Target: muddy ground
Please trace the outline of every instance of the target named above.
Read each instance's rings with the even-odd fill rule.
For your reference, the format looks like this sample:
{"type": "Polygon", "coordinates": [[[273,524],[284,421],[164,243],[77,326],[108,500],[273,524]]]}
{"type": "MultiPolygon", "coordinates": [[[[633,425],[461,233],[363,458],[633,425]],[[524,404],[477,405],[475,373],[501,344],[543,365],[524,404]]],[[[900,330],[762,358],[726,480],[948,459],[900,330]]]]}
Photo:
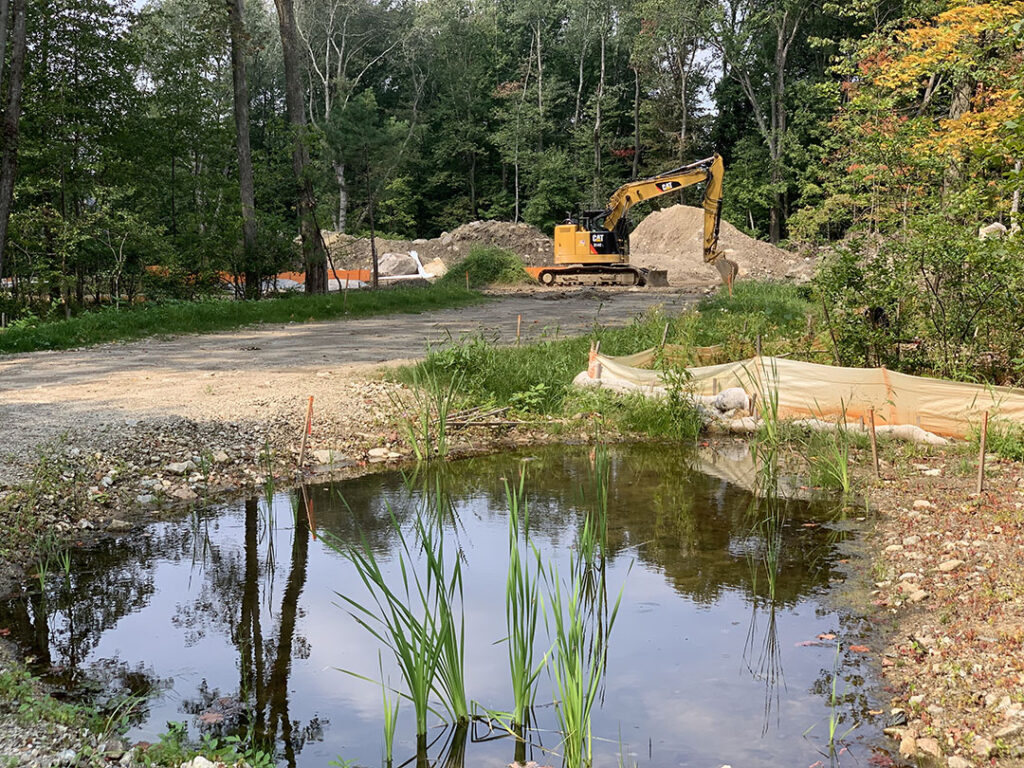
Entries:
{"type": "MultiPolygon", "coordinates": [[[[314,395],[316,409],[306,469],[352,474],[408,456],[408,447],[393,426],[399,387],[376,376],[382,363],[417,356],[427,344],[478,330],[507,342],[514,338],[517,314],[524,315],[524,337],[584,332],[593,322],[624,323],[656,302],[677,310],[695,299],[694,294],[586,291],[556,299],[538,295],[505,297],[483,306],[418,315],[255,329],[198,337],[143,341],[90,349],[0,358],[0,416],[5,422],[2,496],[13,499],[15,486],[37,470],[33,490],[37,510],[26,518],[38,531],[51,530],[83,540],[213,498],[252,491],[273,475],[280,484],[292,482],[307,397],[314,395]],[[34,465],[40,448],[47,460],[34,465]]],[[[904,448],[893,453],[876,481],[862,450],[855,457],[866,499],[877,512],[871,542],[875,557],[868,611],[881,639],[868,651],[876,657],[890,703],[889,732],[906,765],[1024,767],[1024,466],[991,460],[985,493],[974,495],[976,458],[963,446],[928,451],[904,448]]],[[[553,434],[542,427],[473,433],[458,439],[459,452],[485,451],[588,434],[586,418],[553,434]]],[[[19,572],[8,563],[7,582],[19,572]]]]}

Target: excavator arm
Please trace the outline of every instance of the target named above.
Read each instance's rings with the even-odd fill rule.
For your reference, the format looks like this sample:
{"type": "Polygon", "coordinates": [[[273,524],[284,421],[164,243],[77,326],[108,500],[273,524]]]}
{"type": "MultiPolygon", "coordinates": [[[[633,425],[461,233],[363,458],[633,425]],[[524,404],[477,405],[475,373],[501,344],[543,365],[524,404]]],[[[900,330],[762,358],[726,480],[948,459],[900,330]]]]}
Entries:
{"type": "Polygon", "coordinates": [[[626,183],[613,193],[603,214],[603,226],[611,231],[621,221],[631,207],[643,201],[700,183],[705,183],[703,206],[704,213],[703,256],[706,263],[714,264],[731,294],[733,281],[738,273],[738,265],[722,255],[718,248],[718,242],[721,216],[724,164],[720,155],[716,155],[648,178],[626,183]]]}

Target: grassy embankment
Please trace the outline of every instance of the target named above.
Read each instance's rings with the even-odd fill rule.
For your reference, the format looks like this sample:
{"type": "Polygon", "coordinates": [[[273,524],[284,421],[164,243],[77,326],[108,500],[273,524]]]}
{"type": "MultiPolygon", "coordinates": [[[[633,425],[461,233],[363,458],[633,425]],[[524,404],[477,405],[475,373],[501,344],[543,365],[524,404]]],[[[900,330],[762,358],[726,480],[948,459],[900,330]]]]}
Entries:
{"type": "Polygon", "coordinates": [[[398,287],[377,291],[353,291],[316,296],[296,295],[251,302],[217,299],[188,302],[170,302],[138,306],[127,309],[108,308],[82,314],[67,320],[22,324],[0,331],[0,354],[63,349],[163,335],[194,334],[228,330],[251,325],[317,321],[401,313],[415,313],[433,309],[463,306],[485,300],[477,293],[454,281],[427,287],[398,287]]]}
{"type": "Polygon", "coordinates": [[[625,328],[596,328],[583,337],[557,338],[555,328],[538,342],[520,347],[499,347],[479,337],[465,338],[431,351],[423,362],[398,372],[401,380],[451,391],[455,408],[480,405],[509,406],[523,416],[555,417],[597,412],[606,417],[609,427],[656,436],[677,437],[694,436],[700,427],[677,402],[668,408],[639,396],[620,397],[600,390],[582,392],[571,387],[572,379],[587,365],[589,345],[599,340],[603,354],[626,355],[659,345],[668,323],[667,343],[684,347],[688,352],[680,358],[662,362],[661,368],[679,373],[684,366],[705,362],[709,354],[714,361],[740,359],[753,355],[760,336],[763,354],[786,354],[804,359],[823,360],[830,353],[822,344],[824,329],[819,327],[816,309],[803,289],[790,285],[750,282],[739,284],[733,297],[717,295],[706,298],[694,310],[670,317],[658,311],[649,312],[625,328]]]}

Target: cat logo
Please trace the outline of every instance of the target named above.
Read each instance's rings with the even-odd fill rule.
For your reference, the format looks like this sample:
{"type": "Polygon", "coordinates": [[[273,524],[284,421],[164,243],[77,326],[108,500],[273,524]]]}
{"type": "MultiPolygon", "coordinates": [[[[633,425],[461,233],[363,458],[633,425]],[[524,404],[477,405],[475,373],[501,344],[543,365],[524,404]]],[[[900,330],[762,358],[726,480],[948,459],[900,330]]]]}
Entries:
{"type": "Polygon", "coordinates": [[[682,185],[677,182],[673,181],[668,181],[666,182],[662,182],[657,184],[657,188],[663,192],[667,192],[682,185]]]}
{"type": "Polygon", "coordinates": [[[593,233],[591,236],[594,243],[600,244],[604,242],[604,233],[593,233]]]}

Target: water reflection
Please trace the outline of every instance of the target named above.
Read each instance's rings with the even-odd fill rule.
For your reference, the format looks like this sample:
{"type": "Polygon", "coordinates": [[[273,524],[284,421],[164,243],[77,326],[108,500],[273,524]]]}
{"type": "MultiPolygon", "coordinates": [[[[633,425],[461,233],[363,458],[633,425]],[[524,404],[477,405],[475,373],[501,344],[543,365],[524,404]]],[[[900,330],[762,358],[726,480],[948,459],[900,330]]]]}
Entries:
{"type": "MultiPolygon", "coordinates": [[[[408,498],[440,493],[444,528],[457,540],[467,577],[467,669],[471,697],[501,710],[509,695],[502,626],[507,543],[504,483],[526,468],[533,537],[548,562],[581,562],[573,547],[602,490],[588,485],[596,458],[588,449],[556,446],[524,456],[505,456],[445,465],[443,471],[377,475],[342,484],[312,486],[297,493],[197,513],[191,521],[153,524],[145,536],[106,541],[90,552],[74,552],[68,579],[52,577],[44,593],[33,583],[0,607],[0,626],[58,680],[72,687],[97,678],[117,691],[150,697],[135,714],[132,736],[152,740],[168,720],[188,720],[194,733],[237,733],[275,749],[284,765],[322,765],[339,755],[373,764],[380,753],[380,690],[337,672],[339,668],[376,675],[378,649],[334,603],[360,585],[349,565],[315,541],[319,530],[345,541],[364,541],[386,563],[397,542],[389,515],[408,525],[417,505],[408,498]]],[[[621,585],[626,585],[621,613],[609,644],[603,703],[593,727],[605,739],[599,759],[614,765],[620,746],[643,745],[629,761],[654,766],[707,762],[759,765],[793,764],[819,751],[821,726],[801,744],[803,731],[828,714],[835,648],[796,648],[796,644],[849,621],[822,601],[837,564],[836,545],[849,535],[846,520],[831,520],[827,510],[778,494],[779,511],[771,542],[751,516],[751,457],[644,446],[614,448],[606,466],[607,536],[589,566],[594,580],[589,605],[597,636],[621,585]],[[765,556],[774,563],[772,580],[765,579],[765,556]]],[[[428,755],[418,754],[403,720],[396,751],[421,764],[456,765],[556,759],[479,722],[466,729],[432,731],[428,755]]],[[[840,690],[844,712],[862,714],[870,705],[858,659],[842,657],[840,690]]],[[[538,728],[554,728],[551,705],[539,707],[538,728]]]]}

